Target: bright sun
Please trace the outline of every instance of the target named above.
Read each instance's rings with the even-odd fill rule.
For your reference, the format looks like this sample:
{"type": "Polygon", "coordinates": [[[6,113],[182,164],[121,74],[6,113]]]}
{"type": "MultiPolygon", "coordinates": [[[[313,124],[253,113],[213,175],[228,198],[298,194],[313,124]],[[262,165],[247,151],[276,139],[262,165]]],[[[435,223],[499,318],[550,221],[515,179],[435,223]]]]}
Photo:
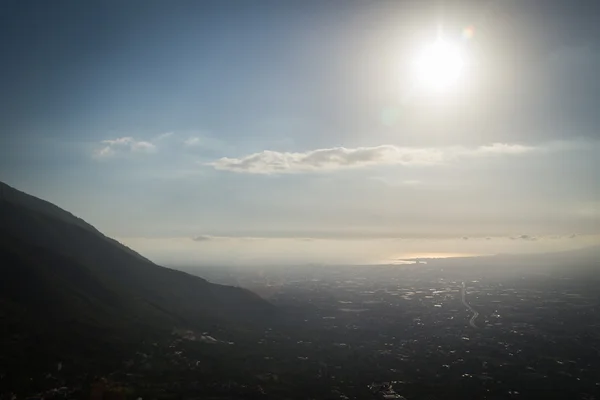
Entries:
{"type": "Polygon", "coordinates": [[[454,86],[459,80],[463,71],[465,62],[463,52],[460,46],[451,42],[438,38],[435,42],[423,48],[416,56],[413,66],[415,75],[418,85],[429,91],[437,92],[446,90],[454,86]]]}

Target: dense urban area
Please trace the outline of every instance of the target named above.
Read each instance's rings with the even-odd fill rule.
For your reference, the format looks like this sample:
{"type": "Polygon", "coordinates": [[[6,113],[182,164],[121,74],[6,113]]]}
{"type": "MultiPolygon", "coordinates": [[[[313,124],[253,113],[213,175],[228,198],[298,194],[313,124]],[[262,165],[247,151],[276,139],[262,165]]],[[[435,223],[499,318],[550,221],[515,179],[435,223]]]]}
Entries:
{"type": "Polygon", "coordinates": [[[259,270],[224,268],[203,268],[195,271],[212,281],[248,287],[276,305],[282,314],[260,335],[251,332],[236,336],[216,326],[210,331],[196,332],[175,326],[171,335],[142,343],[127,354],[113,372],[98,376],[80,375],[67,364],[57,359],[57,371],[48,372],[40,381],[40,387],[57,386],[32,397],[38,398],[87,396],[125,398],[131,397],[175,399],[225,398],[298,399],[498,399],[502,398],[595,399],[600,391],[600,333],[599,295],[589,281],[580,277],[540,270],[503,276],[488,271],[413,264],[415,265],[263,268],[259,270]]]}

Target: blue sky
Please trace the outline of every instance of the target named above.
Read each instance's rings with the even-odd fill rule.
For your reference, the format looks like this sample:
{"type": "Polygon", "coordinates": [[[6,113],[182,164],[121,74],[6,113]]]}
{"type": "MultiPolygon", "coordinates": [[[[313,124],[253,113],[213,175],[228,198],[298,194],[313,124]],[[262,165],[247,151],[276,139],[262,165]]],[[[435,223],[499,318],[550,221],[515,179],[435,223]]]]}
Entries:
{"type": "Polygon", "coordinates": [[[0,7],[0,155],[0,180],[54,202],[157,261],[173,263],[385,262],[416,254],[476,254],[509,251],[542,251],[597,243],[600,232],[600,112],[600,79],[600,8],[592,1],[298,1],[4,1],[0,7]],[[410,62],[419,46],[431,42],[442,27],[444,35],[464,47],[469,65],[455,89],[442,95],[424,95],[411,87],[410,62]],[[463,28],[474,25],[476,34],[468,42],[460,37],[463,28]]]}

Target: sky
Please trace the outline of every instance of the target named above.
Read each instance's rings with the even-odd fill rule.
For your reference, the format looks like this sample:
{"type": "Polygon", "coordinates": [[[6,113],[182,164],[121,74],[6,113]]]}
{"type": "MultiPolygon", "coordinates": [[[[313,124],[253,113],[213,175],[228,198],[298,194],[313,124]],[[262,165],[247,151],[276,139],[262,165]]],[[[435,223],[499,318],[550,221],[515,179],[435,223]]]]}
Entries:
{"type": "Polygon", "coordinates": [[[391,263],[409,257],[534,252],[576,248],[600,243],[600,78],[600,3],[584,0],[398,1],[177,1],[54,1],[4,0],[0,8],[0,181],[61,206],[155,261],[166,264],[391,263]],[[446,90],[426,90],[415,82],[415,55],[441,37],[461,49],[461,76],[446,90]]]}

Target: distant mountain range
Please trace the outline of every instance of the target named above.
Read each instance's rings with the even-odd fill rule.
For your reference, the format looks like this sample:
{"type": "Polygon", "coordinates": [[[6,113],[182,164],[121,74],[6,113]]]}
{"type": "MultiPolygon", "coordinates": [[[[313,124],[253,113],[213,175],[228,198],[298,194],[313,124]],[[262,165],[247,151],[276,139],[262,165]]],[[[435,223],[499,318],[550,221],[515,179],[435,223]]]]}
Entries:
{"type": "Polygon", "coordinates": [[[11,354],[16,355],[25,347],[33,351],[66,352],[78,353],[84,348],[101,351],[107,343],[126,344],[155,333],[168,332],[175,327],[203,330],[228,329],[235,331],[250,330],[271,318],[277,312],[272,305],[246,289],[214,284],[193,275],[159,266],[117,241],[106,236],[81,219],[48,202],[29,195],[0,182],[0,361],[11,354]]]}

